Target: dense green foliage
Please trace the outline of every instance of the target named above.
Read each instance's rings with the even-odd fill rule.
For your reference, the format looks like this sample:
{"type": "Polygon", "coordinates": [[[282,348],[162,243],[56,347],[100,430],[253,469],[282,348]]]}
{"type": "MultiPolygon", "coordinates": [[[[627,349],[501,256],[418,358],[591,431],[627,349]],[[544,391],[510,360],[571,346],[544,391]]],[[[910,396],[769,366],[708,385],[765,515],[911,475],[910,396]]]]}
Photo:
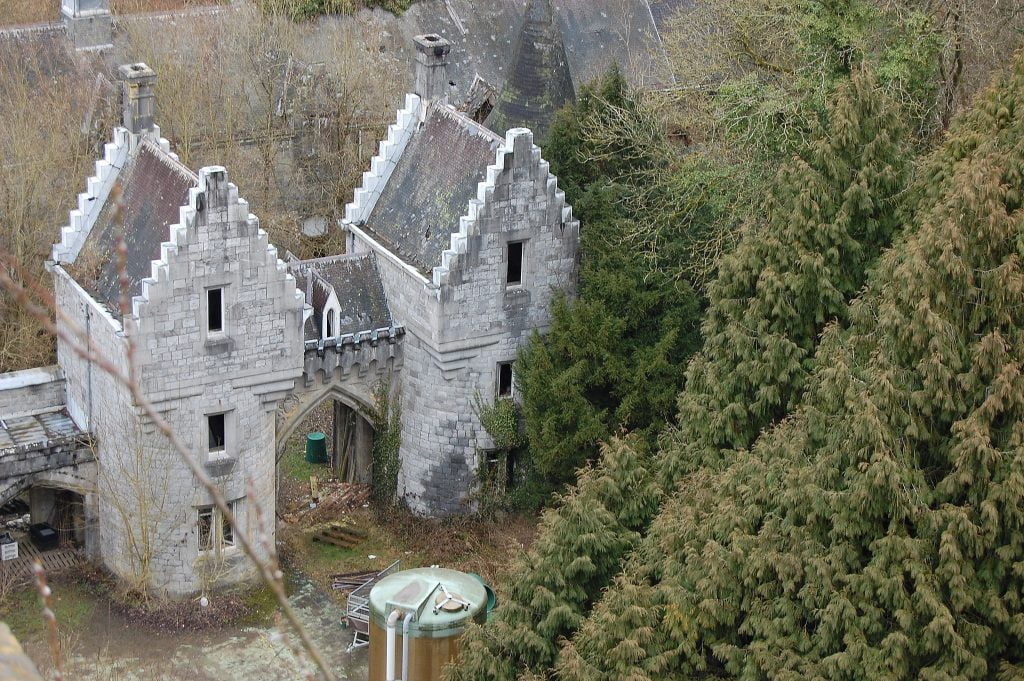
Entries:
{"type": "MultiPolygon", "coordinates": [[[[621,429],[639,432],[652,439],[674,412],[675,396],[682,385],[685,361],[697,344],[699,299],[690,286],[659,267],[652,272],[643,254],[628,246],[627,237],[635,228],[635,218],[621,199],[632,190],[627,181],[635,167],[659,162],[638,145],[599,151],[589,144],[584,129],[603,125],[601,118],[639,110],[643,105],[637,93],[629,91],[621,75],[615,70],[596,85],[584,89],[576,106],[562,111],[553,124],[545,154],[582,223],[579,300],[555,302],[553,327],[545,339],[535,336],[518,361],[517,379],[523,403],[529,449],[537,470],[546,479],[559,484],[572,479],[577,468],[596,457],[599,444],[621,429]]],[[[676,254],[667,250],[660,256],[669,262],[676,254]]]]}
{"type": "Polygon", "coordinates": [[[1024,674],[1024,528],[1024,381],[1024,272],[1022,266],[1024,151],[1024,55],[1012,74],[979,99],[941,148],[925,162],[905,238],[883,258],[864,295],[851,308],[849,329],[835,323],[825,332],[802,404],[793,417],[765,433],[750,449],[733,452],[722,467],[704,467],[684,476],[645,540],[560,659],[559,678],[582,681],[698,678],[873,679],[1014,679],[1024,674]]]}
{"type": "Polygon", "coordinates": [[[941,72],[943,37],[935,22],[925,12],[924,3],[913,0],[693,0],[693,6],[667,34],[672,63],[685,85],[675,96],[671,112],[676,126],[687,131],[698,145],[695,155],[666,173],[650,173],[645,209],[653,225],[647,232],[661,240],[667,225],[690,216],[692,197],[708,194],[699,228],[688,235],[689,253],[683,269],[701,291],[715,279],[720,256],[731,251],[741,237],[740,229],[747,219],[757,216],[781,165],[803,150],[836,94],[858,69],[873,72],[882,91],[900,105],[901,117],[912,134],[903,140],[913,151],[925,147],[942,127],[943,87],[950,78],[941,72]],[[693,163],[702,170],[694,174],[693,163]]]}
{"type": "Polygon", "coordinates": [[[616,439],[604,447],[599,463],[580,472],[578,483],[565,494],[557,510],[548,510],[542,518],[538,540],[513,571],[517,578],[512,581],[499,609],[486,627],[473,627],[463,636],[464,664],[449,670],[449,681],[515,680],[523,669],[543,669],[555,663],[559,640],[575,631],[612,575],[618,571],[622,557],[633,547],[658,508],[660,493],[644,463],[647,458],[637,451],[642,442],[616,439]]]}
{"type": "MultiPolygon", "coordinates": [[[[765,221],[750,225],[737,252],[728,258],[714,287],[704,329],[708,340],[703,351],[690,363],[688,386],[680,398],[682,426],[668,440],[672,445],[663,459],[669,485],[690,464],[713,462],[719,447],[750,443],[759,430],[782,417],[799,396],[821,328],[834,319],[846,320],[846,302],[861,288],[869,266],[896,232],[895,197],[905,189],[907,174],[901,161],[900,126],[893,106],[866,75],[857,75],[841,92],[804,156],[795,158],[778,175],[775,193],[765,202],[765,221]]],[[[559,557],[557,561],[531,561],[513,572],[515,586],[537,583],[563,585],[544,601],[533,601],[530,590],[500,609],[501,618],[470,639],[488,650],[468,648],[456,678],[509,679],[524,671],[543,672],[557,654],[557,636],[569,636],[582,621],[591,602],[573,591],[582,583],[591,595],[607,584],[613,573],[603,568],[581,583],[576,565],[597,559],[618,561],[635,540],[635,531],[644,529],[648,514],[625,535],[617,527],[595,548],[592,528],[599,516],[588,516],[584,526],[578,509],[602,510],[603,502],[582,482],[552,516],[561,522],[543,524],[537,542],[559,557]],[[584,528],[585,541],[566,532],[571,523],[584,528]],[[571,607],[561,615],[550,608],[566,599],[571,607]],[[540,627],[545,618],[557,618],[557,627],[540,627]]],[[[580,325],[580,340],[600,348],[604,339],[580,325]]]]}
{"type": "Polygon", "coordinates": [[[764,218],[748,224],[736,251],[722,260],[717,278],[709,291],[710,303],[703,325],[704,347],[687,368],[687,384],[679,399],[679,425],[669,438],[673,444],[664,457],[669,485],[683,469],[712,463],[721,448],[746,447],[762,429],[788,414],[799,399],[821,329],[835,318],[845,322],[847,302],[860,290],[870,266],[898,229],[898,198],[908,184],[907,161],[899,113],[869,75],[857,74],[841,88],[807,150],[781,168],[763,205],[764,218]]]}

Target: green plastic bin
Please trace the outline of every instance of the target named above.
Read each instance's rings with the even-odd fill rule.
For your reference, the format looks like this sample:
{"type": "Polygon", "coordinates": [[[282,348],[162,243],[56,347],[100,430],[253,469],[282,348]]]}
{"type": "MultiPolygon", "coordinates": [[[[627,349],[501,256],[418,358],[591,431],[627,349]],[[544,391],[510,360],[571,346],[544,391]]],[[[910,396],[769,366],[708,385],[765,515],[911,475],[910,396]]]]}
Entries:
{"type": "Polygon", "coordinates": [[[307,433],[306,450],[306,461],[310,463],[319,464],[327,464],[326,437],[324,433],[316,432],[307,433]]]}

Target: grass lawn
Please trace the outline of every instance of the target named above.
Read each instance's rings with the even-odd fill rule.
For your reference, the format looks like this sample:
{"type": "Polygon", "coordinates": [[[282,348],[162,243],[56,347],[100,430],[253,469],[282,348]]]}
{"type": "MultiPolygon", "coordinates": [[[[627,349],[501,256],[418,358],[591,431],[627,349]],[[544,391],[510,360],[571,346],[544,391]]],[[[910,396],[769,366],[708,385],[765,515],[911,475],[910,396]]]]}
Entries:
{"type": "MultiPolygon", "coordinates": [[[[11,592],[0,604],[0,618],[10,626],[15,636],[23,642],[42,639],[46,633],[46,622],[43,617],[41,600],[35,588],[25,588],[11,592]]],[[[61,629],[72,631],[78,630],[93,612],[100,600],[94,587],[69,580],[59,579],[50,584],[53,594],[51,605],[61,629]]]]}
{"type": "Polygon", "coordinates": [[[330,466],[326,464],[319,464],[307,462],[305,458],[305,441],[306,433],[298,435],[293,435],[286,446],[286,450],[279,463],[282,477],[308,484],[309,478],[314,475],[323,478],[331,476],[332,472],[330,466]]]}

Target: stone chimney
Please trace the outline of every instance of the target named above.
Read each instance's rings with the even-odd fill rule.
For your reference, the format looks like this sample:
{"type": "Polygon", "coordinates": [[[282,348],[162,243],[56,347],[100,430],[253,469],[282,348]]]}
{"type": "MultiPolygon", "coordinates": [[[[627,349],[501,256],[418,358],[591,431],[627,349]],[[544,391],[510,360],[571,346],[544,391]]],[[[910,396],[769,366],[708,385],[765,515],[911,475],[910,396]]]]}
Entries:
{"type": "Polygon", "coordinates": [[[109,0],[61,0],[61,16],[69,37],[77,50],[98,50],[112,47],[112,19],[109,7],[109,0]]]}
{"type": "Polygon", "coordinates": [[[414,39],[416,51],[415,78],[415,92],[422,100],[421,111],[425,111],[430,102],[437,102],[443,104],[448,104],[449,81],[448,72],[448,59],[452,43],[436,34],[417,35],[414,39]]]}
{"type": "Polygon", "coordinates": [[[118,75],[122,85],[122,109],[123,113],[122,124],[133,136],[156,132],[154,122],[156,110],[155,89],[156,73],[144,63],[135,63],[118,66],[118,75]]]}

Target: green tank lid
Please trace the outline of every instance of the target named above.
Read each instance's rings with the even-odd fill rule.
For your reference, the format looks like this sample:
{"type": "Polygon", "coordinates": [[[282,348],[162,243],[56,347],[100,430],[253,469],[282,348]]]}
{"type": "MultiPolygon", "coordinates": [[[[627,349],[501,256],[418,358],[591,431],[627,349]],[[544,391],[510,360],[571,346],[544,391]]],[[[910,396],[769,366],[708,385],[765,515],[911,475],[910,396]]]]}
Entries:
{"type": "MultiPolygon", "coordinates": [[[[443,638],[461,633],[471,621],[482,621],[486,617],[487,593],[480,582],[468,574],[444,568],[419,568],[395,573],[384,578],[373,587],[369,595],[371,618],[374,624],[381,629],[385,629],[388,615],[395,609],[414,613],[414,618],[410,626],[410,638],[443,638]]],[[[402,630],[401,618],[397,626],[400,635],[402,630]]]]}

